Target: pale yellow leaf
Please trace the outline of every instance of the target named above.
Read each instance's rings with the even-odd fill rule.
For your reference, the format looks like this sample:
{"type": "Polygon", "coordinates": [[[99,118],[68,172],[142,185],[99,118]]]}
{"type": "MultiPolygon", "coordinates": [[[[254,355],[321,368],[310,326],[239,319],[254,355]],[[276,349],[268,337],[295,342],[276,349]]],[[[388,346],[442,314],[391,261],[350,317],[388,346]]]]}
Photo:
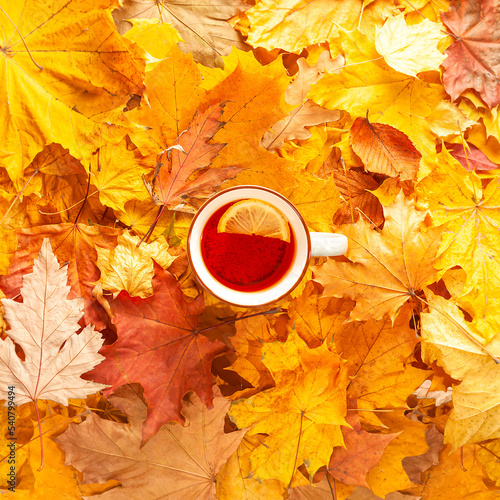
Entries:
{"type": "Polygon", "coordinates": [[[377,50],[384,58],[388,65],[397,71],[412,76],[424,71],[437,70],[446,57],[437,50],[437,43],[445,36],[441,31],[442,25],[425,19],[419,24],[407,26],[404,15],[401,14],[387,20],[383,27],[376,31],[375,42],[377,50]]]}

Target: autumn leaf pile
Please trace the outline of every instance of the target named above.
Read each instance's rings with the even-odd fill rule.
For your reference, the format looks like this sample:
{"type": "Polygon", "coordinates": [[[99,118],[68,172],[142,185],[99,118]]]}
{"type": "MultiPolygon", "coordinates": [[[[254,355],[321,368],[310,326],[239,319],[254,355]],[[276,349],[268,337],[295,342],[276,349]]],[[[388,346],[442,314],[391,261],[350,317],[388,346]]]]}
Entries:
{"type": "Polygon", "coordinates": [[[16,492],[8,491],[8,407],[1,408],[0,491],[8,498],[217,499],[488,499],[500,497],[500,68],[500,3],[494,0],[372,0],[279,0],[204,2],[0,0],[0,298],[0,398],[7,400],[9,387],[15,386],[16,492]],[[277,190],[295,204],[311,230],[346,234],[350,246],[344,257],[312,259],[303,281],[289,296],[267,308],[243,309],[220,302],[198,286],[188,265],[185,249],[190,222],[201,204],[221,188],[250,183],[277,190]]]}

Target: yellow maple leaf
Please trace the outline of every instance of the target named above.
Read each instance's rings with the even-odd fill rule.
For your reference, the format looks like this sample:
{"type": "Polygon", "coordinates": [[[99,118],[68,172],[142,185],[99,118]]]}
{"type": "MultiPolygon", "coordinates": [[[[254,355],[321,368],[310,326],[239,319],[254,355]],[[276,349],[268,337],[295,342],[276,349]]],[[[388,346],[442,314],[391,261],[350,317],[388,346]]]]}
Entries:
{"type": "Polygon", "coordinates": [[[415,486],[410,480],[403,466],[402,460],[409,455],[416,455],[421,454],[427,451],[428,447],[425,441],[425,434],[426,426],[420,422],[411,420],[396,412],[392,412],[379,415],[386,427],[390,428],[392,433],[399,432],[399,435],[389,443],[379,463],[368,472],[366,479],[369,486],[373,493],[384,499],[388,493],[397,490],[402,490],[415,486]]]}
{"type": "Polygon", "coordinates": [[[212,168],[222,168],[228,165],[237,165],[244,168],[235,179],[227,182],[225,186],[244,184],[255,184],[262,185],[283,193],[288,188],[295,185],[292,163],[260,147],[260,141],[265,132],[288,113],[292,107],[285,102],[283,94],[291,79],[286,73],[280,58],[264,67],[249,53],[238,51],[239,63],[235,70],[220,83],[208,92],[206,99],[211,102],[226,102],[222,118],[224,124],[213,137],[213,141],[227,144],[212,162],[212,168]],[[268,106],[271,101],[274,106],[268,106]]]}
{"type": "Polygon", "coordinates": [[[396,71],[381,60],[373,42],[358,30],[349,31],[339,30],[347,64],[340,74],[327,74],[311,87],[308,97],[320,105],[329,109],[342,109],[348,111],[352,117],[364,117],[368,109],[371,121],[390,125],[406,134],[421,153],[435,154],[435,139],[425,119],[439,102],[445,98],[446,94],[442,85],[422,81],[396,71]]]}
{"type": "Polygon", "coordinates": [[[327,232],[332,230],[332,219],[340,204],[340,196],[336,187],[334,179],[332,174],[328,179],[322,179],[308,173],[307,171],[302,170],[295,173],[295,177],[297,182],[297,186],[291,189],[286,191],[287,197],[299,210],[309,227],[316,231],[323,231],[327,232]]]}
{"type": "Polygon", "coordinates": [[[146,54],[133,44],[116,33],[110,11],[104,7],[112,5],[112,1],[81,5],[77,1],[51,0],[41,10],[37,4],[23,1],[16,2],[2,1],[4,13],[0,16],[1,32],[0,39],[3,55],[0,61],[0,80],[5,91],[0,95],[0,106],[5,117],[0,126],[0,134],[3,138],[0,156],[12,179],[19,185],[23,170],[46,144],[57,142],[68,148],[74,157],[87,159],[98,146],[116,135],[120,138],[127,131],[88,118],[104,110],[109,110],[121,105],[129,93],[142,93],[146,54]]]}
{"type": "Polygon", "coordinates": [[[500,247],[500,212],[497,208],[500,204],[500,178],[494,177],[484,189],[479,176],[474,172],[468,172],[444,149],[435,158],[431,164],[432,172],[417,185],[417,190],[420,200],[428,204],[429,212],[435,226],[442,225],[446,228],[434,266],[439,269],[449,269],[459,264],[468,275],[463,289],[457,299],[472,306],[475,312],[474,323],[484,337],[490,340],[500,329],[500,321],[498,313],[500,305],[500,259],[497,252],[500,247]]]}
{"type": "Polygon", "coordinates": [[[352,320],[362,321],[370,319],[382,319],[387,313],[393,321],[405,302],[416,296],[416,292],[435,279],[437,271],[433,268],[433,261],[439,246],[442,230],[436,227],[424,232],[423,223],[427,212],[415,210],[414,203],[405,199],[401,191],[392,204],[384,208],[385,224],[381,233],[374,231],[366,220],[360,219],[357,223],[342,226],[342,231],[349,239],[349,247],[346,255],[352,262],[338,262],[331,258],[324,265],[314,267],[315,279],[325,287],[325,294],[337,297],[347,297],[357,301],[351,315],[352,320]]]}
{"type": "Polygon", "coordinates": [[[377,50],[384,58],[388,65],[397,71],[412,76],[424,71],[437,70],[446,57],[446,56],[437,50],[437,45],[444,36],[442,24],[435,23],[425,19],[420,23],[410,26],[406,24],[404,13],[397,16],[388,18],[383,27],[377,29],[375,37],[375,45],[377,50]]]}
{"type": "Polygon", "coordinates": [[[126,203],[132,200],[141,201],[147,199],[149,195],[142,180],[142,175],[146,175],[153,170],[154,158],[143,157],[139,149],[127,144],[126,138],[119,143],[106,145],[100,148],[98,153],[91,158],[91,184],[97,188],[100,200],[103,204],[115,210],[123,211],[126,203]]]}
{"type": "Polygon", "coordinates": [[[226,20],[245,10],[249,6],[242,0],[220,1],[215,7],[209,2],[200,2],[193,0],[178,2],[174,0],[163,0],[160,4],[155,0],[124,0],[113,13],[120,33],[125,33],[130,27],[130,23],[142,18],[157,19],[163,24],[172,24],[178,31],[183,40],[179,45],[183,52],[191,52],[197,61],[207,66],[214,67],[224,67],[222,57],[230,52],[232,46],[245,47],[241,37],[226,20]]]}
{"type": "Polygon", "coordinates": [[[97,265],[101,272],[100,282],[103,288],[112,292],[115,296],[122,290],[127,291],[130,295],[145,298],[153,295],[152,279],[154,275],[153,259],[166,270],[176,258],[168,253],[168,242],[162,237],[150,243],[144,243],[139,246],[140,238],[125,232],[117,238],[118,245],[112,249],[97,247],[97,265]]]}
{"type": "Polygon", "coordinates": [[[340,425],[347,425],[344,418],[346,413],[345,390],[347,383],[347,370],[339,356],[328,348],[325,343],[315,349],[310,349],[293,330],[285,343],[275,342],[263,346],[263,362],[271,372],[276,383],[276,387],[259,393],[249,398],[233,402],[229,411],[230,418],[241,428],[250,426],[249,435],[265,433],[270,435],[251,453],[250,460],[254,477],[259,480],[277,479],[290,487],[297,467],[304,463],[309,473],[313,474],[329,460],[333,447],[344,445],[340,425]]]}
{"type": "MultiPolygon", "coordinates": [[[[126,20],[132,24],[132,28],[127,31],[124,36],[140,45],[145,50],[155,58],[160,59],[166,58],[169,52],[177,43],[183,41],[177,30],[171,25],[158,19],[153,19],[133,18],[126,20]]],[[[156,62],[152,62],[147,69],[152,69],[156,62]]]]}

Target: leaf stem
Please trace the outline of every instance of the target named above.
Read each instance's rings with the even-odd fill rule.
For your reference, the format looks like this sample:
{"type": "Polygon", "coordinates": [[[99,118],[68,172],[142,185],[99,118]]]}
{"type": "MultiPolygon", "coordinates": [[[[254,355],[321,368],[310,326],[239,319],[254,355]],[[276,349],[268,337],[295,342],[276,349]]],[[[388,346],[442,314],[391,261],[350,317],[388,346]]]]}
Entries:
{"type": "Polygon", "coordinates": [[[10,17],[0,5],[0,9],[14,27],[24,45],[26,49],[28,54],[30,57],[32,61],[39,70],[43,70],[44,68],[37,63],[34,59],[23,37],[18,29],[16,25],[10,17]]]}
{"type": "Polygon", "coordinates": [[[143,237],[137,244],[136,246],[139,247],[141,243],[145,242],[147,243],[152,233],[165,208],[165,205],[161,205],[157,216],[150,227],[147,232],[143,237]]]}
{"type": "Polygon", "coordinates": [[[79,210],[75,219],[74,225],[76,226],[76,225],[85,205],[89,196],[90,185],[91,181],[91,163],[89,163],[89,174],[88,178],[87,189],[83,203],[79,210]]]}
{"type": "Polygon", "coordinates": [[[36,470],[40,471],[43,467],[44,463],[44,454],[43,443],[42,432],[41,423],[37,402],[37,400],[34,401],[37,416],[37,420],[39,432],[40,440],[41,461],[40,467],[36,470]]]}

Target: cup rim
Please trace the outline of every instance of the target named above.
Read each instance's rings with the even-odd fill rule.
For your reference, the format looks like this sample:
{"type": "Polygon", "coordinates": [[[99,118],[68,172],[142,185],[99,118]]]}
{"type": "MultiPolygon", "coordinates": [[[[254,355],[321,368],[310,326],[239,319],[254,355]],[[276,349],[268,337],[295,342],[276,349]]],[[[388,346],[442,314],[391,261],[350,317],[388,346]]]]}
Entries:
{"type": "MultiPolygon", "coordinates": [[[[262,307],[277,302],[285,297],[295,289],[297,285],[301,282],[307,271],[311,255],[311,240],[308,228],[304,219],[296,207],[284,196],[278,192],[269,188],[257,185],[246,184],[227,188],[218,192],[203,203],[197,211],[192,220],[188,231],[186,252],[189,264],[195,278],[202,288],[219,300],[234,306],[241,307],[262,307]],[[307,242],[307,248],[305,264],[300,275],[291,287],[287,288],[286,292],[270,301],[250,305],[233,302],[221,297],[212,291],[204,282],[196,270],[191,255],[191,238],[194,225],[199,215],[207,206],[220,196],[230,191],[236,191],[250,188],[266,191],[282,199],[295,213],[300,223],[302,224],[307,242]]],[[[243,292],[246,293],[260,293],[258,292],[243,292]]]]}

